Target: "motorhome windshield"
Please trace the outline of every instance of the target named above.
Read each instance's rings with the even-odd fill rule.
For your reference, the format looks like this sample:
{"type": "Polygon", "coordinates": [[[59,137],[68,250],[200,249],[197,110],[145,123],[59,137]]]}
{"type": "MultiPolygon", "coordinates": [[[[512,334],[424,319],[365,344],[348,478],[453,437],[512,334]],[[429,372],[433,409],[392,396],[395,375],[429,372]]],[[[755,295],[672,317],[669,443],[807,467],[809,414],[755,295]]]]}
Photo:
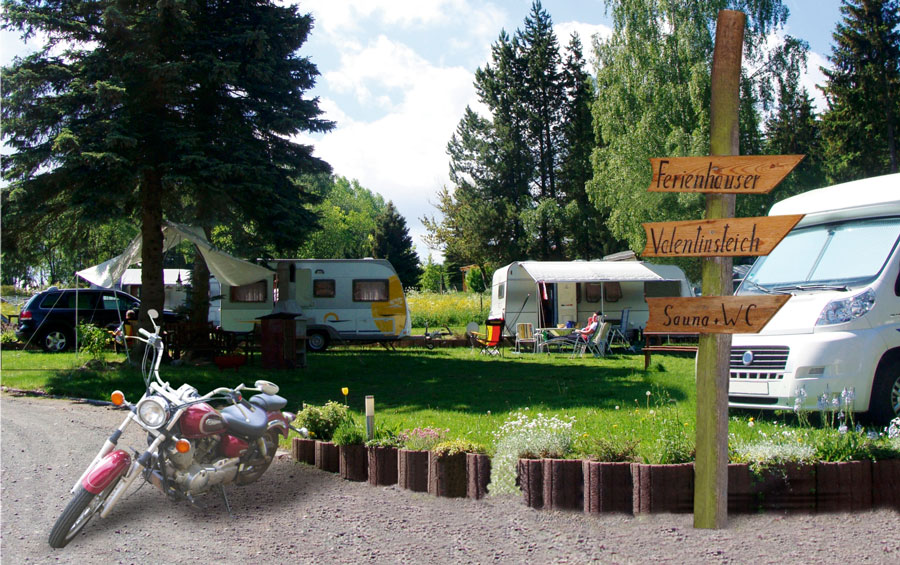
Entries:
{"type": "Polygon", "coordinates": [[[788,290],[818,290],[831,287],[838,288],[868,284],[878,276],[897,244],[900,233],[900,218],[876,218],[813,226],[794,230],[767,256],[758,259],[740,287],[738,294],[750,294],[788,290]]]}

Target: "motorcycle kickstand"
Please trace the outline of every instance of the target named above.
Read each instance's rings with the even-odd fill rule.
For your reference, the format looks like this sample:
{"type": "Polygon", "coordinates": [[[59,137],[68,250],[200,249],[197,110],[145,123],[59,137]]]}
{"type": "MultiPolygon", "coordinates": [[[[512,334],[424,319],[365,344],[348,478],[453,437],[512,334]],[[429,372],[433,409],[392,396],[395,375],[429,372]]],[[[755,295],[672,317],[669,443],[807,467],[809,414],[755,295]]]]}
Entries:
{"type": "Polygon", "coordinates": [[[231,510],[231,507],[226,494],[224,486],[221,482],[218,486],[227,511],[230,517],[233,519],[235,518],[231,510]]]}

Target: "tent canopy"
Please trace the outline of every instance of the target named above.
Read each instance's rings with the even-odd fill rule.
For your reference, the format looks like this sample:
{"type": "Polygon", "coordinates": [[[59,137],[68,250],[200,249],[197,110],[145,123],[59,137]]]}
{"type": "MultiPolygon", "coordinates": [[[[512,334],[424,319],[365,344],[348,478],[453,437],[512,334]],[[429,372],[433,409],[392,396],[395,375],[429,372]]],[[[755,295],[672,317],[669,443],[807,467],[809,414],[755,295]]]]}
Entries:
{"type": "MultiPolygon", "coordinates": [[[[221,283],[233,286],[240,286],[255,283],[273,275],[271,270],[233,257],[214,248],[200,231],[194,228],[164,221],[162,230],[164,239],[163,252],[187,240],[197,245],[210,271],[221,283]]],[[[121,280],[128,267],[140,260],[142,244],[142,239],[140,234],[131,241],[122,254],[95,266],[77,272],[78,276],[91,283],[104,288],[111,288],[121,280]]]]}
{"type": "Polygon", "coordinates": [[[570,282],[605,282],[609,281],[634,282],[676,280],[666,278],[658,274],[642,263],[637,261],[524,261],[519,264],[537,282],[551,283],[570,282]]]}

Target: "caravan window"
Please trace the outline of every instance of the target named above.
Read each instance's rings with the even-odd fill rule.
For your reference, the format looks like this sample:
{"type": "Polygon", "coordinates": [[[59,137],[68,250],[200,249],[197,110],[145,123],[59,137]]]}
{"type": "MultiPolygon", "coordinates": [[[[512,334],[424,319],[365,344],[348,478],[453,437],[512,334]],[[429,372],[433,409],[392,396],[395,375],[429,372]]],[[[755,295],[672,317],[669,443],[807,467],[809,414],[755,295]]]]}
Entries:
{"type": "Polygon", "coordinates": [[[389,286],[388,280],[383,279],[379,280],[353,280],[353,302],[366,302],[387,301],[389,298],[388,290],[389,286]]]}
{"type": "Polygon", "coordinates": [[[596,283],[590,282],[584,284],[585,300],[590,303],[600,302],[602,294],[602,283],[596,283]]]}
{"type": "Polygon", "coordinates": [[[262,280],[255,283],[239,286],[234,286],[230,287],[230,302],[256,303],[267,302],[267,285],[266,280],[262,280]]]}
{"type": "Polygon", "coordinates": [[[622,291],[620,283],[616,281],[612,281],[603,283],[604,287],[604,300],[607,302],[615,302],[619,301],[622,297],[622,291]]]}
{"type": "Polygon", "coordinates": [[[503,299],[505,294],[505,284],[501,282],[498,286],[498,299],[503,299]]]}
{"type": "Polygon", "coordinates": [[[317,279],[313,281],[313,293],[315,298],[334,298],[336,293],[335,281],[334,279],[317,279]]]}

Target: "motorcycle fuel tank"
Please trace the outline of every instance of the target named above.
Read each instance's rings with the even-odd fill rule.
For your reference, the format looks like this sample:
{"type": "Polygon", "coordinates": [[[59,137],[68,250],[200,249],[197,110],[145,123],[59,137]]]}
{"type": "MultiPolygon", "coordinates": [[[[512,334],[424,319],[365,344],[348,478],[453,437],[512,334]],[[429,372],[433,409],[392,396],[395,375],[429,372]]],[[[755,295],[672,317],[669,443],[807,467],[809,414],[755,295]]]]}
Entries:
{"type": "Polygon", "coordinates": [[[208,404],[202,403],[188,407],[185,411],[180,420],[181,432],[184,437],[189,439],[218,434],[225,431],[226,427],[225,423],[220,414],[208,404]]]}

